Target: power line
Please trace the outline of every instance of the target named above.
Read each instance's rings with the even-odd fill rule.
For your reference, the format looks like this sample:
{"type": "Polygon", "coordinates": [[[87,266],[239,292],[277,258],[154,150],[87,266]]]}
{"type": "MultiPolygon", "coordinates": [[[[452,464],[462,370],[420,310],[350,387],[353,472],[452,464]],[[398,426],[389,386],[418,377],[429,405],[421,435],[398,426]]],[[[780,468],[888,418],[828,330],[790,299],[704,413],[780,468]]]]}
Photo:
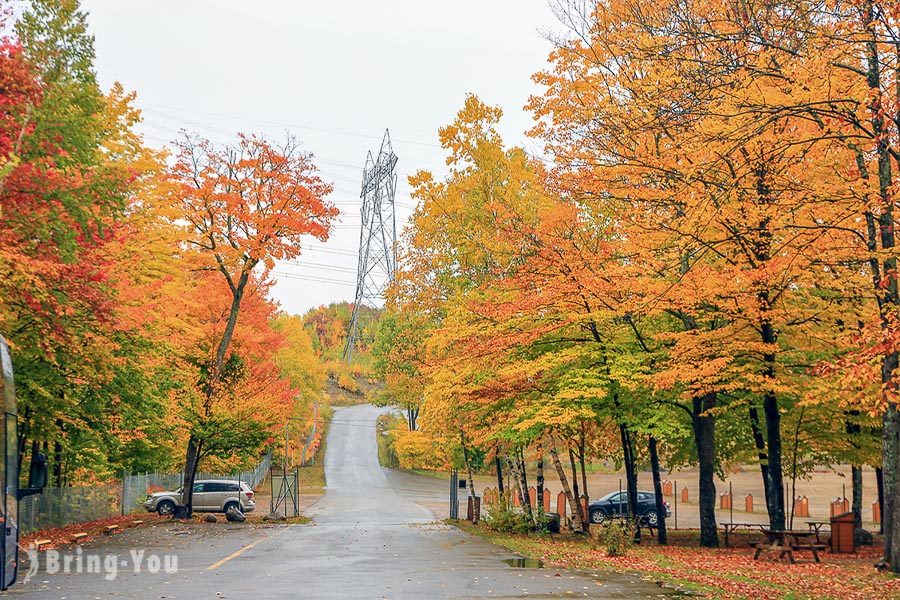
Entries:
{"type": "Polygon", "coordinates": [[[356,268],[345,267],[334,265],[327,265],[319,263],[315,263],[295,261],[281,260],[280,259],[275,262],[281,263],[284,266],[307,267],[317,269],[325,269],[349,272],[356,273],[356,268]]]}
{"type": "Polygon", "coordinates": [[[301,250],[309,251],[332,254],[338,254],[352,256],[358,256],[358,252],[352,250],[332,248],[326,248],[318,247],[307,245],[301,245],[301,250]]]}
{"type": "Polygon", "coordinates": [[[300,280],[348,286],[352,287],[356,285],[349,281],[320,277],[275,271],[271,271],[274,276],[290,279],[300,280]]]}
{"type": "MultiPolygon", "coordinates": [[[[152,103],[138,102],[138,106],[149,112],[167,115],[152,106],[169,110],[199,114],[208,116],[221,117],[239,121],[254,122],[306,130],[379,140],[381,136],[343,130],[307,125],[241,116],[182,108],[152,103]]],[[[397,138],[393,141],[403,144],[409,144],[437,148],[442,148],[438,143],[397,138]]],[[[179,118],[169,115],[170,118],[179,118]]],[[[349,168],[358,168],[353,165],[349,168]]]]}

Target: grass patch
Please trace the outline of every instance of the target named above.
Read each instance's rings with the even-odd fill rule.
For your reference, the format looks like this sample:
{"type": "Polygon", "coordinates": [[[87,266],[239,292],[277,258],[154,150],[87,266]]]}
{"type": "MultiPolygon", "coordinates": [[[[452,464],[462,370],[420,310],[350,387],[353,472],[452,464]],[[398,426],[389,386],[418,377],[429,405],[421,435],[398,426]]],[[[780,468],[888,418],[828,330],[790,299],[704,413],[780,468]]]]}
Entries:
{"type": "Polygon", "coordinates": [[[311,518],[303,515],[297,515],[299,516],[290,517],[283,521],[279,522],[280,524],[295,525],[304,525],[309,523],[313,520],[311,518]]]}

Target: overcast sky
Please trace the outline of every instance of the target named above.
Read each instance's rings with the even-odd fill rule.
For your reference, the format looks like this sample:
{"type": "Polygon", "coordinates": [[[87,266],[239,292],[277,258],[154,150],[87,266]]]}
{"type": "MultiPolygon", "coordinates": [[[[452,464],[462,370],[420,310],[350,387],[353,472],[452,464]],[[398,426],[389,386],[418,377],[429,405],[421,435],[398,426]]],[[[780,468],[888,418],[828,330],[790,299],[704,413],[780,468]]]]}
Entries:
{"type": "Polygon", "coordinates": [[[544,66],[550,47],[541,32],[558,27],[547,0],[406,0],[334,2],[315,0],[82,0],[96,43],[98,76],[106,89],[116,80],[136,92],[146,120],[142,126],[148,144],[159,146],[174,138],[183,127],[220,142],[230,141],[236,131],[252,131],[280,137],[289,128],[316,157],[324,178],[336,184],[332,200],[342,209],[341,221],[326,245],[312,241],[297,264],[279,266],[274,296],[288,312],[301,314],[313,306],[354,298],[359,230],[359,180],[368,149],[376,153],[385,128],[389,128],[399,160],[398,229],[413,211],[406,176],[419,169],[444,170],[444,153],[437,143],[437,129],[450,121],[469,91],[504,109],[503,133],[508,143],[525,144],[524,132],[530,125],[530,115],[522,109],[529,95],[538,91],[529,76],[544,66]]]}

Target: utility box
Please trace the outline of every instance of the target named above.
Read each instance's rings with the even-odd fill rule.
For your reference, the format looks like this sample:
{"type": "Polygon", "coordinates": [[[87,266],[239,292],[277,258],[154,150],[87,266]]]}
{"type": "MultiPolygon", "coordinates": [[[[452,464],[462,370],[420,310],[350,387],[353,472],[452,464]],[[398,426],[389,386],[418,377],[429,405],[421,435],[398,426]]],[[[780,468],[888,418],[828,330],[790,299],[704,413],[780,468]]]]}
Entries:
{"type": "Polygon", "coordinates": [[[560,514],[556,513],[546,513],[547,522],[546,525],[547,530],[551,533],[560,533],[561,521],[560,514]]]}
{"type": "Polygon", "coordinates": [[[831,530],[830,544],[832,553],[856,553],[855,540],[855,520],[853,512],[846,512],[830,518],[831,530]]]}

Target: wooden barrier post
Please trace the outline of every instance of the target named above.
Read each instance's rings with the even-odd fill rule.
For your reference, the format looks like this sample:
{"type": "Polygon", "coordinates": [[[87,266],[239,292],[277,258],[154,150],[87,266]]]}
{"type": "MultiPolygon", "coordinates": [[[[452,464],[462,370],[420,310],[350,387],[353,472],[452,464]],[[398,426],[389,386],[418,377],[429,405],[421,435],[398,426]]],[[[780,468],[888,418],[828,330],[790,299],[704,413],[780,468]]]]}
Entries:
{"type": "Polygon", "coordinates": [[[689,502],[689,496],[688,489],[689,488],[686,487],[682,488],[681,499],[682,502],[685,503],[689,502]]]}
{"type": "Polygon", "coordinates": [[[551,492],[546,487],[543,491],[542,505],[545,513],[551,513],[551,492]]]}
{"type": "Polygon", "coordinates": [[[830,508],[830,516],[833,517],[850,512],[849,507],[849,503],[848,498],[845,497],[841,498],[836,498],[831,501],[830,508]]]}
{"type": "Polygon", "coordinates": [[[567,501],[566,494],[561,491],[557,496],[557,512],[560,516],[560,520],[561,524],[565,522],[566,515],[567,501]]]}
{"type": "Polygon", "coordinates": [[[754,512],[753,501],[753,497],[751,493],[748,493],[745,497],[745,511],[748,512],[754,512]]]}
{"type": "Polygon", "coordinates": [[[873,521],[877,524],[881,524],[881,509],[879,501],[876,499],[872,504],[872,517],[873,521]]]}
{"type": "Polygon", "coordinates": [[[731,508],[731,497],[730,492],[723,492],[720,496],[720,509],[726,510],[731,508]]]}
{"type": "Polygon", "coordinates": [[[664,496],[672,496],[672,482],[668,480],[667,480],[662,483],[663,493],[664,496]]]}
{"type": "Polygon", "coordinates": [[[530,505],[533,509],[537,509],[536,496],[536,489],[533,485],[528,488],[528,496],[530,505]]]}

